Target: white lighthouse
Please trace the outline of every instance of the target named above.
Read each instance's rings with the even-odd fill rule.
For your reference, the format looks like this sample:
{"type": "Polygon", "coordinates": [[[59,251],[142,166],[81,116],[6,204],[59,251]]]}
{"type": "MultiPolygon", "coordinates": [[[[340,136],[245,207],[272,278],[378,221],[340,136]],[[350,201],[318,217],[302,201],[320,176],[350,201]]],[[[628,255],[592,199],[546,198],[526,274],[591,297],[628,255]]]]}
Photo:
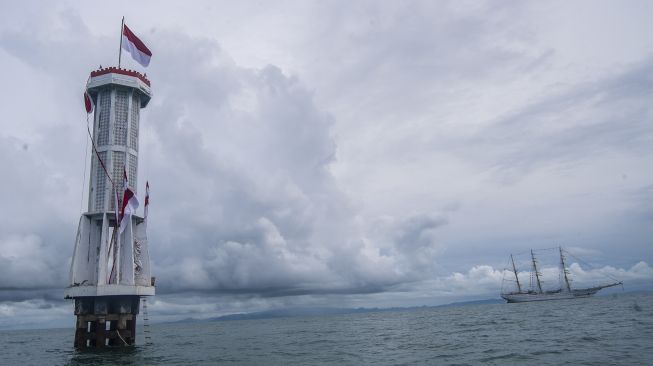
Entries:
{"type": "Polygon", "coordinates": [[[133,214],[120,231],[116,205],[120,207],[123,196],[123,185],[127,181],[131,190],[137,194],[140,109],[146,107],[151,98],[150,81],[143,75],[132,70],[110,67],[96,70],[91,73],[86,86],[87,92],[96,107],[93,116],[93,148],[91,152],[92,161],[89,179],[88,209],[80,218],[70,270],[69,284],[64,293],[66,299],[75,299],[75,313],[77,320],[75,344],[78,348],[129,345],[135,344],[135,326],[141,297],[155,295],[154,281],[151,276],[145,218],[133,214]]]}

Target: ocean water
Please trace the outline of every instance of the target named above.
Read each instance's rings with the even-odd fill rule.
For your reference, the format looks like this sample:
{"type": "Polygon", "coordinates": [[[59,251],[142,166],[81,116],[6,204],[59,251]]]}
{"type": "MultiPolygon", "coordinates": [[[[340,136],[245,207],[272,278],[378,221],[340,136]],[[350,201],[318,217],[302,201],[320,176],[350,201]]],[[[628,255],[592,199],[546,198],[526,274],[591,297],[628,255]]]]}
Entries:
{"type": "MultiPolygon", "coordinates": [[[[510,364],[531,365],[653,365],[653,294],[620,294],[609,296],[580,299],[518,304],[471,305],[445,308],[428,308],[400,311],[273,319],[151,325],[151,342],[126,349],[76,352],[73,348],[73,329],[59,329],[0,332],[0,364],[19,365],[304,365],[502,365],[510,364]]],[[[138,339],[141,343],[145,339],[139,333],[138,339]]]]}

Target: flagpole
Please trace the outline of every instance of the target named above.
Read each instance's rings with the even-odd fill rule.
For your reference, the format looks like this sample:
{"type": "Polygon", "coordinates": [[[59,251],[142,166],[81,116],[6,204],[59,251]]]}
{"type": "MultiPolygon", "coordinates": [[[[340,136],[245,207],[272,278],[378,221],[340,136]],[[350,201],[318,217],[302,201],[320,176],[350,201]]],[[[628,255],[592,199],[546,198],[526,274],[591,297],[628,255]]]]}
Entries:
{"type": "Polygon", "coordinates": [[[122,42],[124,26],[124,15],[122,18],[121,27],[120,38],[119,57],[118,68],[120,68],[121,64],[121,60],[122,42]]]}

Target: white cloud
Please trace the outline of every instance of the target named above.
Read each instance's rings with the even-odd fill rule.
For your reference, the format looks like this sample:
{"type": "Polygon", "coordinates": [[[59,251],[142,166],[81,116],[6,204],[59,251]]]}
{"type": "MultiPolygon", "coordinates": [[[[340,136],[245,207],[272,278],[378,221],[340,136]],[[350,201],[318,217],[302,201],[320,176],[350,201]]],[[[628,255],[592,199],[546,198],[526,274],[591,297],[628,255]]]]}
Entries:
{"type": "Polygon", "coordinates": [[[574,277],[580,283],[594,283],[602,278],[616,279],[625,282],[627,287],[629,281],[636,284],[639,283],[651,282],[653,279],[653,268],[649,266],[650,265],[642,260],[634,265],[629,269],[616,268],[612,266],[606,266],[599,268],[588,270],[584,270],[578,263],[574,263],[569,267],[570,271],[574,277]]]}
{"type": "MultiPolygon", "coordinates": [[[[498,269],[488,265],[478,265],[471,268],[466,272],[455,272],[451,275],[440,277],[430,281],[424,281],[424,286],[419,288],[423,291],[428,290],[437,295],[458,298],[471,297],[476,296],[497,297],[501,289],[504,277],[510,281],[514,278],[512,273],[507,270],[498,269]]],[[[605,266],[590,270],[585,270],[577,263],[572,263],[569,267],[572,286],[576,288],[586,287],[623,281],[625,288],[632,290],[642,289],[651,290],[650,284],[653,280],[653,270],[648,263],[642,261],[629,268],[617,268],[610,266],[605,266]]],[[[544,267],[540,268],[544,288],[559,288],[559,267],[544,267]]],[[[523,286],[528,286],[529,272],[520,272],[520,280],[523,286]]],[[[514,286],[512,282],[507,282],[505,286],[514,286]]]]}

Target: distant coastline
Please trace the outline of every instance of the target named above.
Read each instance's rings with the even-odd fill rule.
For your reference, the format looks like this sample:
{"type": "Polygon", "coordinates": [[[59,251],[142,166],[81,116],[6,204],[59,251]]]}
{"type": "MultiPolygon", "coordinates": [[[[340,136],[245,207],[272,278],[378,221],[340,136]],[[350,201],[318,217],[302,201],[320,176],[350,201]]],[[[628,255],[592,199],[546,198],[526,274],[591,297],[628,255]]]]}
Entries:
{"type": "Polygon", "coordinates": [[[165,323],[207,322],[214,322],[240,320],[270,319],[311,316],[319,316],[340,315],[364,313],[385,312],[392,312],[439,308],[456,307],[462,306],[492,304],[501,304],[505,302],[499,298],[488,299],[456,302],[441,305],[425,306],[401,307],[379,308],[345,308],[323,307],[310,307],[292,308],[276,309],[264,311],[247,313],[238,313],[208,318],[187,318],[165,323]]]}
{"type": "MultiPolygon", "coordinates": [[[[319,316],[341,315],[352,314],[382,312],[395,312],[416,310],[457,307],[479,305],[505,304],[505,301],[500,298],[492,298],[479,300],[461,301],[438,305],[403,307],[375,308],[346,308],[324,307],[302,307],[278,309],[247,313],[235,313],[216,317],[204,318],[187,318],[175,321],[163,322],[167,324],[174,323],[201,322],[216,322],[242,320],[247,320],[268,319],[319,316]]],[[[653,292],[649,290],[633,290],[635,291],[616,292],[600,294],[595,297],[607,297],[624,294],[632,295],[639,294],[649,294],[653,292]]]]}

